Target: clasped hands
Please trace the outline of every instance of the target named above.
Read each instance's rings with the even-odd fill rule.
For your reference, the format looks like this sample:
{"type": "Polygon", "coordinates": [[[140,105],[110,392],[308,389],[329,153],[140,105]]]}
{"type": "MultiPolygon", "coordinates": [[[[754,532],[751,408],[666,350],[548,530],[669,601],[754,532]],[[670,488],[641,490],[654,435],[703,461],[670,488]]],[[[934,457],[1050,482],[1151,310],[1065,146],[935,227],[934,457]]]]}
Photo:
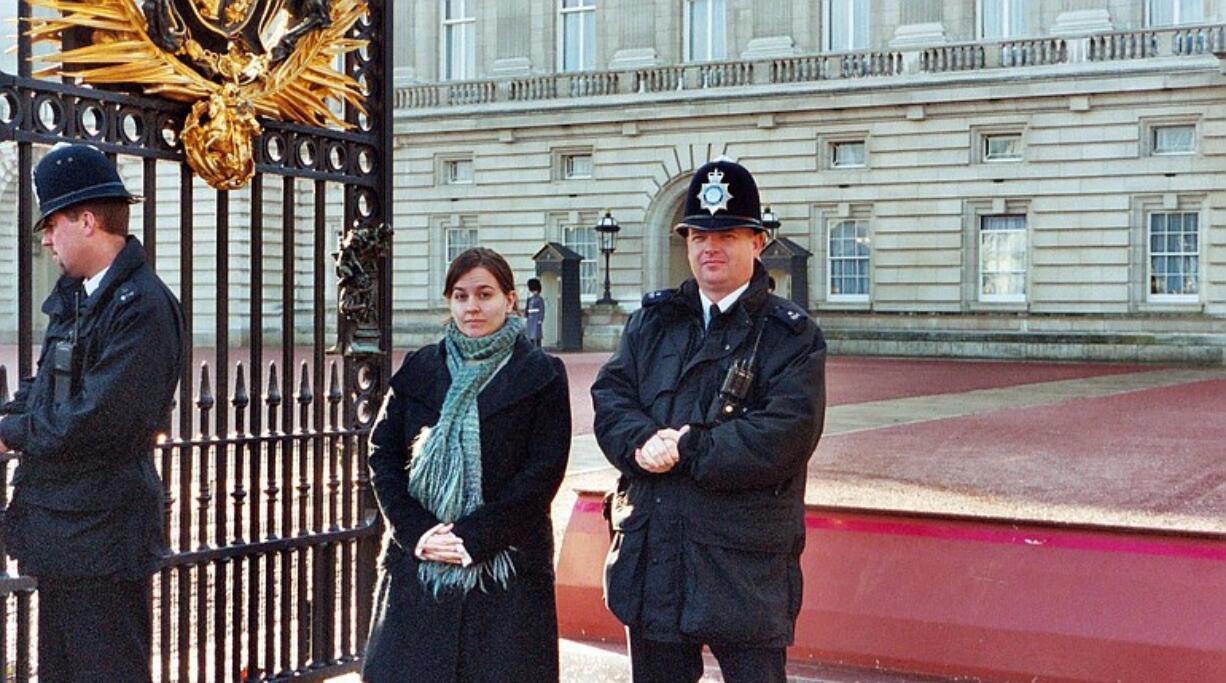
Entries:
{"type": "Polygon", "coordinates": [[[648,472],[658,474],[668,472],[678,463],[680,458],[678,445],[680,438],[690,430],[687,424],[679,430],[668,428],[660,430],[635,451],[635,460],[637,465],[648,472]]]}
{"type": "Polygon", "coordinates": [[[463,540],[452,532],[453,524],[438,524],[421,537],[417,545],[416,554],[419,559],[466,566],[473,561],[464,547],[463,540]]]}

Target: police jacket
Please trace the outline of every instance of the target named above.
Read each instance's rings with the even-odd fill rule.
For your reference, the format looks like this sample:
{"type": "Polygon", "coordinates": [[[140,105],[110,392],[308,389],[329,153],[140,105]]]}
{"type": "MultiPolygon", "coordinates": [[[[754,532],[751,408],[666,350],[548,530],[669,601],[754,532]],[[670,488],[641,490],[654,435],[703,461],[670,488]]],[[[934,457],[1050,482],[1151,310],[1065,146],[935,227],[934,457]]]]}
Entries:
{"type": "Polygon", "coordinates": [[[696,282],[690,279],[678,289],[649,294],[627,323],[619,350],[601,370],[592,388],[596,436],[607,459],[622,473],[611,513],[615,536],[606,565],[606,601],[621,622],[639,629],[647,638],[668,642],[719,642],[774,647],[790,644],[801,599],[800,554],[803,548],[805,468],[821,434],[825,405],[824,377],[825,343],[819,328],[799,307],[766,291],[766,273],[758,263],[749,287],[732,307],[714,318],[705,333],[696,282]],[[731,363],[748,355],[760,328],[761,339],[754,366],[755,378],[743,414],[718,423],[718,391],[731,363]],[[651,474],[636,465],[634,451],[660,429],[687,426],[691,429],[679,442],[680,462],[666,474],[651,474]]]}
{"type": "Polygon", "coordinates": [[[162,525],[163,489],[151,454],[156,436],[168,427],[173,396],[183,363],[183,320],[179,302],[146,263],[143,248],[137,239],[130,236],[94,293],[86,299],[80,279],[62,277],[42,307],[49,320],[36,375],[25,380],[12,401],[0,408],[0,440],[22,454],[13,479],[15,491],[4,522],[10,551],[19,560],[22,573],[55,578],[112,577],[135,579],[153,572],[164,553],[162,525]],[[76,370],[68,398],[57,404],[54,397],[55,374],[52,369],[55,344],[75,339],[76,370]]]}

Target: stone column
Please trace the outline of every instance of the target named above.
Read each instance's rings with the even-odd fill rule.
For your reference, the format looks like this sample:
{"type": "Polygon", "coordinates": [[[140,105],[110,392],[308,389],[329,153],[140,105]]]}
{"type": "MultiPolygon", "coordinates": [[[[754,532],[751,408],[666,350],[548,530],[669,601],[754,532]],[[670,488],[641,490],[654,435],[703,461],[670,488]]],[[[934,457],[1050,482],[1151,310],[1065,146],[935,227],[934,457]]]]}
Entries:
{"type": "Polygon", "coordinates": [[[734,12],[745,10],[751,12],[753,29],[752,36],[741,56],[745,59],[759,59],[791,55],[797,52],[792,32],[796,29],[792,2],[747,2],[743,0],[728,0],[730,21],[729,34],[731,39],[734,12]]]}
{"type": "Polygon", "coordinates": [[[530,25],[531,17],[530,0],[499,0],[496,4],[491,2],[482,7],[493,10],[495,18],[492,24],[496,34],[495,38],[496,50],[490,74],[495,77],[516,77],[528,75],[531,71],[532,62],[528,52],[532,41],[524,39],[525,27],[530,25]]]}
{"type": "MultiPolygon", "coordinates": [[[[617,38],[615,49],[608,62],[608,69],[620,69],[650,67],[659,65],[659,58],[654,43],[655,35],[656,3],[644,3],[638,0],[604,0],[602,4],[598,3],[598,21],[607,20],[615,22],[616,29],[613,33],[617,38]]],[[[599,33],[608,34],[598,28],[599,33]]]]}

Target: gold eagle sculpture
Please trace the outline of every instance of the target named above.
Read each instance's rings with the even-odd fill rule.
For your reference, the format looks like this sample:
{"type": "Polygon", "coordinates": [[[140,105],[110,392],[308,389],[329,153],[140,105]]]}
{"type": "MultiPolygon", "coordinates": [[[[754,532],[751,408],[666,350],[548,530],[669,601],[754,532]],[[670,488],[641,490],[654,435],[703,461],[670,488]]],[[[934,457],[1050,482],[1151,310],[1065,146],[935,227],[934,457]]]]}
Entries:
{"type": "Polygon", "coordinates": [[[364,0],[146,0],[138,6],[138,0],[31,0],[31,4],[59,12],[59,18],[30,18],[32,41],[60,43],[60,52],[33,58],[53,65],[36,72],[35,77],[66,76],[94,86],[133,85],[148,94],[193,104],[180,136],[189,166],[215,189],[232,190],[244,187],[254,174],[253,139],[262,132],[257,115],[319,127],[353,128],[334,111],[330,103],[344,101],[365,115],[363,87],[342,67],[345,55],[368,45],[366,40],[349,37],[351,29],[368,12],[364,0]]]}

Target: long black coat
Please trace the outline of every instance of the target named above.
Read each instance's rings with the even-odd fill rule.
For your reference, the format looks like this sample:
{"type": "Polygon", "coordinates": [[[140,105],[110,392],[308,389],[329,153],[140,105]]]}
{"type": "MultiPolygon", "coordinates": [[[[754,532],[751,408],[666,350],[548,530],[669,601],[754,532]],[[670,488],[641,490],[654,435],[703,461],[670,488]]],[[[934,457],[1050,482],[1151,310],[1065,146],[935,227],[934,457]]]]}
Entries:
{"type": "Polygon", "coordinates": [[[487,580],[487,589],[446,595],[438,601],[422,587],[417,577],[418,561],[413,553],[419,538],[439,521],[407,492],[407,464],[412,440],[424,426],[434,426],[451,382],[443,344],[429,345],[409,355],[391,380],[389,392],[371,437],[370,466],[374,487],[386,524],[375,609],[363,672],[364,680],[380,683],[407,681],[549,681],[558,679],[557,619],[554,594],[553,541],[550,506],[565,473],[571,438],[568,386],[564,365],[520,337],[507,364],[496,373],[477,398],[481,427],[483,506],[455,523],[453,532],[461,538],[474,563],[487,560],[508,547],[516,570],[506,589],[487,580]]]}
{"type": "Polygon", "coordinates": [[[806,466],[822,430],[825,402],[824,379],[825,343],[818,327],[798,306],[766,292],[766,275],[759,264],[746,292],[728,311],[716,317],[705,334],[696,283],[690,279],[678,289],[652,293],[628,322],[619,351],[605,364],[592,388],[596,436],[608,460],[622,473],[612,515],[616,535],[606,565],[606,598],[609,608],[625,624],[637,627],[650,639],[668,642],[712,642],[777,647],[790,643],[801,600],[799,557],[804,543],[803,506],[806,466]],[[750,354],[757,324],[762,331],[754,384],[743,415],[716,425],[716,395],[731,363],[750,354]],[[659,429],[687,426],[692,430],[679,441],[680,462],[668,473],[652,474],[638,467],[633,452],[659,429]]]}
{"type": "Polygon", "coordinates": [[[23,381],[13,400],[1,408],[0,439],[23,454],[13,479],[15,494],[5,517],[10,550],[19,560],[22,572],[45,578],[114,577],[135,580],[155,571],[164,553],[162,522],[162,485],[154,467],[152,450],[157,432],[169,427],[169,412],[183,363],[183,321],[179,302],[146,263],[141,242],[130,236],[96,291],[86,299],[80,291],[81,279],[62,277],[42,308],[50,319],[36,376],[23,381]],[[52,346],[73,337],[76,328],[76,351],[81,363],[80,386],[58,407],[53,401],[52,346]]]}

